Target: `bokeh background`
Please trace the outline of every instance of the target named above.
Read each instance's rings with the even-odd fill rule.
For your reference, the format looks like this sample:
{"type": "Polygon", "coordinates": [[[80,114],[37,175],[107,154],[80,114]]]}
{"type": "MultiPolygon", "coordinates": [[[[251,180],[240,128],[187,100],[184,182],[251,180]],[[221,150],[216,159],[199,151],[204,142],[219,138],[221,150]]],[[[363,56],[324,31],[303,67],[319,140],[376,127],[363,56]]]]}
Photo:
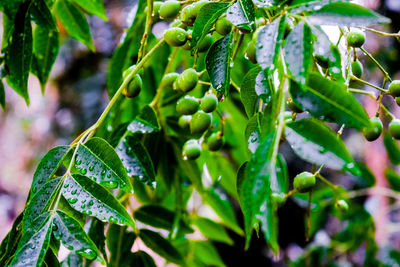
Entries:
{"type": "MultiPolygon", "coordinates": [[[[23,99],[6,86],[6,95],[7,111],[0,111],[0,241],[11,228],[14,219],[23,209],[29,190],[33,174],[40,159],[49,149],[57,145],[69,144],[78,134],[94,123],[108,102],[108,97],[105,89],[108,61],[123,35],[125,29],[130,25],[136,0],[105,0],[108,21],[106,22],[94,16],[88,17],[96,50],[96,54],[91,52],[82,44],[61,34],[62,46],[44,95],[42,96],[38,80],[32,76],[29,81],[31,103],[28,108],[23,99]]],[[[297,203],[291,201],[279,211],[280,221],[280,243],[285,250],[284,254],[286,258],[293,260],[301,254],[306,243],[304,235],[304,221],[305,209],[297,203]]],[[[282,256],[273,260],[262,238],[254,240],[250,250],[243,253],[243,239],[231,233],[236,242],[234,247],[216,243],[221,255],[228,266],[238,266],[244,263],[248,266],[284,266],[282,256]]],[[[397,210],[389,211],[387,199],[370,195],[363,204],[374,214],[378,244],[383,247],[389,244],[400,249],[400,217],[397,210]]],[[[344,137],[349,149],[358,160],[365,161],[375,175],[378,186],[386,186],[386,180],[383,174],[388,162],[382,139],[369,144],[358,133],[345,131],[344,137]]],[[[394,38],[381,36],[367,32],[366,50],[372,53],[389,71],[392,77],[400,79],[400,42],[394,38]]],[[[387,32],[400,32],[400,0],[367,0],[358,2],[392,19],[392,24],[380,29],[387,32]]],[[[307,164],[294,155],[288,147],[283,146],[282,150],[288,163],[291,178],[307,164]]],[[[381,85],[382,75],[366,57],[360,56],[366,70],[364,79],[377,85],[381,85]]],[[[327,242],[329,235],[341,227],[340,221],[333,217],[327,221],[325,229],[317,234],[313,242],[327,242]]],[[[334,182],[351,188],[356,182],[339,173],[326,173],[330,177],[335,177],[334,182]]],[[[365,105],[368,113],[372,116],[376,113],[376,102],[366,97],[359,97],[360,101],[365,105]]],[[[393,100],[383,99],[391,108],[396,116],[400,117],[399,107],[393,105],[393,100]]],[[[157,36],[166,25],[159,24],[155,28],[157,36]]],[[[348,259],[338,259],[338,261],[348,262],[348,259]]],[[[352,263],[357,263],[357,259],[351,259],[352,263]]],[[[359,258],[363,259],[361,248],[359,258]]],[[[238,211],[238,219],[242,219],[238,211]]],[[[0,37],[2,28],[0,24],[0,37]]]]}

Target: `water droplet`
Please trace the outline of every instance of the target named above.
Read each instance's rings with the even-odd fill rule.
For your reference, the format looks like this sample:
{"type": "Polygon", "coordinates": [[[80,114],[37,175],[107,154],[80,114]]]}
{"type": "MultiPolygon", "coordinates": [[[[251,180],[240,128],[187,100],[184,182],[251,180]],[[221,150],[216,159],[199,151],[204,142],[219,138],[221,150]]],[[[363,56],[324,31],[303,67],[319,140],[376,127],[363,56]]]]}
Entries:
{"type": "Polygon", "coordinates": [[[77,202],[79,200],[76,198],[69,198],[68,201],[69,203],[73,204],[77,202]]]}
{"type": "Polygon", "coordinates": [[[93,171],[94,170],[94,166],[90,166],[89,169],[89,171],[93,171]]]}
{"type": "Polygon", "coordinates": [[[118,221],[118,219],[113,217],[114,216],[110,216],[108,220],[109,220],[110,223],[117,223],[118,221]]]}
{"type": "Polygon", "coordinates": [[[107,187],[113,189],[118,187],[118,183],[113,181],[107,181],[102,183],[103,185],[107,187]]]}
{"type": "Polygon", "coordinates": [[[82,175],[85,175],[87,173],[87,169],[84,168],[83,167],[80,171],[82,175]]]}
{"type": "Polygon", "coordinates": [[[89,206],[93,206],[94,203],[91,199],[88,204],[89,206]]]}
{"type": "Polygon", "coordinates": [[[75,195],[77,192],[77,190],[75,189],[71,191],[71,195],[75,195]]]}
{"type": "Polygon", "coordinates": [[[76,159],[78,160],[76,160],[76,165],[80,165],[81,164],[81,160],[76,159]]]}
{"type": "Polygon", "coordinates": [[[64,188],[68,188],[69,186],[69,184],[64,184],[64,188]]]}
{"type": "Polygon", "coordinates": [[[81,209],[83,209],[87,206],[84,204],[83,204],[81,205],[81,209]]]}

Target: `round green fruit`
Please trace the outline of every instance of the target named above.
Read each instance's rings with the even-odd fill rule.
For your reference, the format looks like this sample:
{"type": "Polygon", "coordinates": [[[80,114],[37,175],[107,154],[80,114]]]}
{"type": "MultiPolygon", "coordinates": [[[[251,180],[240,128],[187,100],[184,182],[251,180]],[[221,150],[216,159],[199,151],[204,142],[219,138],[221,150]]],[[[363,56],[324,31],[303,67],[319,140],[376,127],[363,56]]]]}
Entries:
{"type": "Polygon", "coordinates": [[[184,7],[181,12],[180,17],[181,22],[187,26],[193,26],[194,22],[196,18],[195,10],[195,6],[192,4],[184,7]]]}
{"type": "Polygon", "coordinates": [[[218,100],[216,96],[213,94],[206,94],[200,101],[200,107],[203,111],[208,113],[213,112],[216,108],[218,104],[218,100]]]}
{"type": "Polygon", "coordinates": [[[357,61],[352,62],[351,65],[351,70],[353,75],[358,78],[361,78],[363,71],[363,66],[361,62],[357,60],[357,61]]]}
{"type": "Polygon", "coordinates": [[[201,52],[206,52],[210,48],[213,43],[213,39],[211,35],[207,35],[199,42],[198,46],[198,50],[201,54],[201,52]]]}
{"type": "Polygon", "coordinates": [[[271,198],[272,202],[276,204],[277,208],[278,207],[284,206],[283,205],[286,201],[286,195],[283,193],[277,193],[275,192],[271,194],[271,198]]]}
{"type": "Polygon", "coordinates": [[[232,29],[233,25],[225,16],[224,17],[220,17],[216,22],[215,24],[215,28],[216,32],[223,36],[224,36],[230,33],[232,29]]]}
{"type": "Polygon", "coordinates": [[[256,48],[255,44],[252,43],[254,42],[250,42],[246,50],[246,56],[249,60],[251,62],[254,64],[258,63],[257,62],[256,55],[256,48]]]}
{"type": "Polygon", "coordinates": [[[167,44],[177,47],[184,45],[186,43],[188,36],[187,32],[183,29],[178,27],[174,27],[167,29],[164,33],[164,38],[167,44]]]}
{"type": "Polygon", "coordinates": [[[186,159],[192,160],[196,159],[200,156],[201,152],[201,147],[197,140],[191,139],[185,143],[183,147],[182,154],[183,158],[186,159]]]}
{"type": "Polygon", "coordinates": [[[159,1],[155,1],[153,4],[153,8],[152,19],[153,22],[156,22],[160,21],[160,10],[163,3],[159,1]]]}
{"type": "Polygon", "coordinates": [[[220,131],[217,132],[212,134],[208,137],[207,141],[208,149],[211,151],[218,151],[223,146],[224,142],[223,137],[223,133],[220,131]]]}
{"type": "Polygon", "coordinates": [[[191,116],[189,115],[185,116],[181,116],[178,121],[178,123],[179,127],[185,130],[189,130],[191,118],[191,116]]]}
{"type": "Polygon", "coordinates": [[[159,11],[159,14],[162,19],[171,19],[175,18],[178,14],[181,8],[180,2],[179,1],[171,0],[163,3],[162,4],[159,11]]]}
{"type": "Polygon", "coordinates": [[[192,117],[190,124],[190,130],[192,134],[201,134],[208,130],[211,124],[211,122],[212,118],[210,114],[202,112],[203,111],[197,111],[192,117]]]}
{"type": "Polygon", "coordinates": [[[370,126],[366,128],[363,129],[363,134],[366,139],[366,140],[371,141],[378,139],[382,132],[383,126],[381,121],[378,117],[374,117],[370,119],[370,126]]]}
{"type": "Polygon", "coordinates": [[[341,199],[342,200],[338,200],[336,203],[336,207],[337,207],[339,211],[343,212],[347,212],[349,208],[349,207],[348,203],[345,200],[341,199]]]}
{"type": "Polygon", "coordinates": [[[175,72],[173,73],[169,73],[163,76],[161,83],[162,87],[168,88],[172,88],[173,86],[173,84],[179,76],[179,74],[175,72]]]}
{"type": "Polygon", "coordinates": [[[389,127],[388,127],[390,135],[394,138],[396,139],[400,139],[400,120],[398,119],[394,119],[389,123],[389,127]]]}
{"type": "Polygon", "coordinates": [[[186,97],[180,99],[177,103],[176,108],[177,112],[183,115],[191,115],[197,112],[199,107],[199,102],[196,98],[188,96],[184,96],[186,97]]]}
{"type": "Polygon", "coordinates": [[[177,87],[178,89],[183,91],[184,92],[188,92],[194,89],[196,86],[198,82],[198,75],[196,71],[194,69],[190,68],[188,69],[187,69],[181,73],[176,81],[177,83],[177,87]]]}
{"type": "Polygon", "coordinates": [[[390,85],[388,89],[389,89],[389,94],[390,94],[394,97],[399,97],[400,95],[400,80],[393,80],[390,85]]]}
{"type": "Polygon", "coordinates": [[[210,2],[211,1],[206,0],[203,0],[193,3],[194,6],[192,12],[193,12],[192,15],[196,18],[198,14],[200,9],[206,4],[210,2]]]}
{"type": "Polygon", "coordinates": [[[136,74],[124,89],[122,94],[129,98],[133,98],[139,95],[140,92],[143,84],[142,81],[142,80],[139,74],[136,74]]]}
{"type": "Polygon", "coordinates": [[[288,106],[290,110],[296,113],[302,113],[303,111],[294,101],[290,100],[289,102],[288,100],[288,106]]]}
{"type": "Polygon", "coordinates": [[[314,174],[307,172],[303,172],[299,174],[294,178],[294,180],[293,185],[294,189],[300,192],[307,192],[309,191],[315,186],[316,182],[316,178],[314,174]]]}
{"type": "Polygon", "coordinates": [[[349,33],[347,37],[347,42],[349,46],[357,48],[362,46],[365,42],[366,36],[365,38],[365,34],[360,32],[355,32],[353,31],[349,33]]]}

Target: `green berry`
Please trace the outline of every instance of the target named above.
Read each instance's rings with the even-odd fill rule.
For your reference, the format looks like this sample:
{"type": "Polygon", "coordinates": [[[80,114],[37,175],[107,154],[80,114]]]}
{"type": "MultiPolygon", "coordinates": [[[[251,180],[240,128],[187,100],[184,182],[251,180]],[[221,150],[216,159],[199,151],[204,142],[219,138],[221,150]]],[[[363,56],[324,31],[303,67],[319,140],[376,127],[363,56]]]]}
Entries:
{"type": "Polygon", "coordinates": [[[390,93],[393,97],[397,97],[400,96],[400,80],[393,80],[390,85],[388,89],[389,89],[389,95],[390,93]]]}
{"type": "Polygon", "coordinates": [[[142,86],[143,85],[142,80],[139,74],[136,74],[124,89],[123,92],[123,93],[126,97],[131,98],[136,97],[140,93],[142,86]]]}
{"type": "Polygon", "coordinates": [[[184,144],[182,152],[182,156],[186,159],[192,160],[196,159],[200,156],[201,152],[201,147],[197,140],[191,139],[184,144]]]}
{"type": "Polygon", "coordinates": [[[204,112],[208,113],[213,112],[216,108],[218,104],[218,100],[216,96],[213,94],[206,94],[200,101],[200,107],[204,112]]]}
{"type": "Polygon", "coordinates": [[[192,15],[196,18],[198,16],[199,10],[206,4],[210,2],[207,0],[202,0],[194,3],[193,2],[194,7],[193,8],[192,15]]]}
{"type": "Polygon", "coordinates": [[[394,138],[396,139],[400,139],[400,120],[398,119],[394,119],[389,123],[389,127],[388,127],[390,135],[394,138]]]}
{"type": "Polygon", "coordinates": [[[211,35],[207,35],[199,42],[198,46],[198,50],[201,54],[201,52],[206,52],[210,48],[213,43],[213,39],[211,35]]]}
{"type": "Polygon", "coordinates": [[[180,99],[177,103],[176,108],[177,112],[183,115],[191,115],[197,112],[199,107],[199,102],[196,98],[188,96],[184,96],[186,97],[180,99]]]}
{"type": "Polygon", "coordinates": [[[342,212],[347,212],[349,208],[349,206],[347,202],[345,200],[341,199],[342,200],[338,200],[336,203],[336,206],[338,209],[339,210],[342,212]]]}
{"type": "Polygon", "coordinates": [[[329,62],[328,58],[325,57],[321,55],[315,55],[314,58],[319,65],[323,68],[325,69],[329,67],[329,62]]]}
{"type": "Polygon", "coordinates": [[[347,37],[347,42],[349,46],[357,48],[362,46],[365,42],[365,40],[366,38],[364,33],[358,32],[350,32],[347,37]]]}
{"type": "Polygon", "coordinates": [[[220,17],[216,22],[215,25],[215,29],[217,33],[224,36],[230,33],[232,29],[233,24],[232,26],[231,20],[230,22],[224,15],[224,17],[220,17]]]}
{"type": "Polygon", "coordinates": [[[158,1],[156,1],[153,3],[153,7],[152,20],[153,22],[157,22],[160,21],[160,10],[163,3],[158,1]]]}
{"type": "Polygon", "coordinates": [[[162,19],[171,19],[175,18],[178,14],[181,8],[180,2],[179,1],[171,0],[163,3],[162,4],[160,8],[159,14],[162,19]]]}
{"type": "Polygon", "coordinates": [[[163,76],[162,80],[161,81],[162,86],[166,88],[172,88],[174,82],[179,76],[179,74],[174,72],[175,73],[169,73],[163,76]]]}
{"type": "Polygon", "coordinates": [[[212,134],[208,137],[207,141],[208,149],[211,151],[216,151],[220,149],[223,146],[224,142],[223,137],[223,133],[220,131],[217,132],[212,134]]]}
{"type": "Polygon", "coordinates": [[[191,117],[190,115],[186,116],[181,116],[178,121],[178,123],[179,127],[185,130],[189,130],[190,125],[191,117]]]}
{"type": "Polygon", "coordinates": [[[290,110],[296,113],[301,113],[304,111],[292,100],[290,101],[288,101],[288,106],[290,110]]]}
{"type": "Polygon", "coordinates": [[[176,79],[177,84],[177,88],[178,88],[184,92],[188,92],[194,89],[196,86],[198,82],[198,75],[196,71],[194,69],[190,68],[191,69],[187,69],[181,73],[177,80],[176,79]]]}
{"type": "Polygon", "coordinates": [[[191,5],[188,5],[183,8],[180,15],[180,19],[184,25],[185,24],[187,26],[193,26],[194,22],[196,18],[194,8],[195,7],[192,3],[191,5]]]}
{"type": "Polygon", "coordinates": [[[166,42],[167,43],[172,46],[174,46],[176,47],[184,45],[186,43],[188,36],[187,32],[183,29],[178,27],[174,27],[167,29],[164,33],[164,38],[166,42]]]}
{"type": "Polygon", "coordinates": [[[257,62],[256,55],[256,46],[251,42],[250,42],[246,50],[246,56],[250,61],[251,62],[254,64],[258,63],[257,62]]]}
{"type": "Polygon", "coordinates": [[[303,193],[306,192],[310,191],[315,185],[316,183],[316,179],[314,174],[307,172],[303,172],[299,174],[294,178],[293,186],[296,190],[303,193]]]}
{"type": "Polygon", "coordinates": [[[363,129],[363,134],[367,141],[373,141],[379,138],[379,137],[382,132],[383,126],[381,121],[378,117],[374,117],[370,119],[370,126],[366,128],[363,129]]]}
{"type": "Polygon", "coordinates": [[[363,66],[361,62],[357,60],[357,61],[352,62],[351,65],[351,70],[353,75],[358,78],[361,78],[363,71],[363,66]]]}
{"type": "Polygon", "coordinates": [[[271,199],[273,203],[275,203],[277,207],[281,207],[286,201],[286,197],[284,193],[279,193],[273,192],[271,195],[271,199]]]}
{"type": "Polygon", "coordinates": [[[211,123],[211,115],[207,113],[201,112],[203,111],[197,111],[192,117],[190,124],[190,130],[192,134],[201,134],[206,131],[210,127],[211,123]]]}

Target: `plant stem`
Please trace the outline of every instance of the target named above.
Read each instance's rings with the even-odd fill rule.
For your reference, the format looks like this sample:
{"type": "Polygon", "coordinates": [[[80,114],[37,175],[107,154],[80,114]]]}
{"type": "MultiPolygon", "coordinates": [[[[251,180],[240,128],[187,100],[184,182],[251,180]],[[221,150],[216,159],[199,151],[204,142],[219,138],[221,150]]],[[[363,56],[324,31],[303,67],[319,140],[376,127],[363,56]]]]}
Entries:
{"type": "Polygon", "coordinates": [[[392,80],[389,75],[388,73],[378,61],[368,52],[362,47],[360,47],[360,50],[373,61],[382,72],[383,73],[385,77],[383,77],[391,82],[392,80]]]}
{"type": "Polygon", "coordinates": [[[354,80],[362,83],[369,86],[381,91],[381,92],[388,93],[388,90],[386,90],[378,86],[372,84],[368,82],[358,78],[356,76],[352,75],[350,75],[350,78],[354,80]]]}
{"type": "Polygon", "coordinates": [[[332,189],[336,191],[338,188],[338,186],[334,184],[319,174],[319,172],[317,172],[316,175],[317,179],[318,178],[332,188],[332,189]]]}
{"type": "Polygon", "coordinates": [[[360,27],[360,28],[377,34],[388,37],[394,37],[399,38],[400,36],[400,34],[398,33],[388,33],[384,32],[369,28],[364,27],[360,27]]]}
{"type": "Polygon", "coordinates": [[[137,62],[140,62],[143,56],[146,52],[147,42],[149,34],[149,33],[151,30],[152,20],[153,4],[153,0],[147,0],[147,11],[146,22],[145,31],[142,38],[141,43],[138,54],[138,58],[137,62]]]}
{"type": "Polygon", "coordinates": [[[363,90],[351,88],[349,88],[349,92],[362,94],[367,95],[374,99],[374,100],[376,99],[376,95],[372,92],[370,92],[363,90]]]}

